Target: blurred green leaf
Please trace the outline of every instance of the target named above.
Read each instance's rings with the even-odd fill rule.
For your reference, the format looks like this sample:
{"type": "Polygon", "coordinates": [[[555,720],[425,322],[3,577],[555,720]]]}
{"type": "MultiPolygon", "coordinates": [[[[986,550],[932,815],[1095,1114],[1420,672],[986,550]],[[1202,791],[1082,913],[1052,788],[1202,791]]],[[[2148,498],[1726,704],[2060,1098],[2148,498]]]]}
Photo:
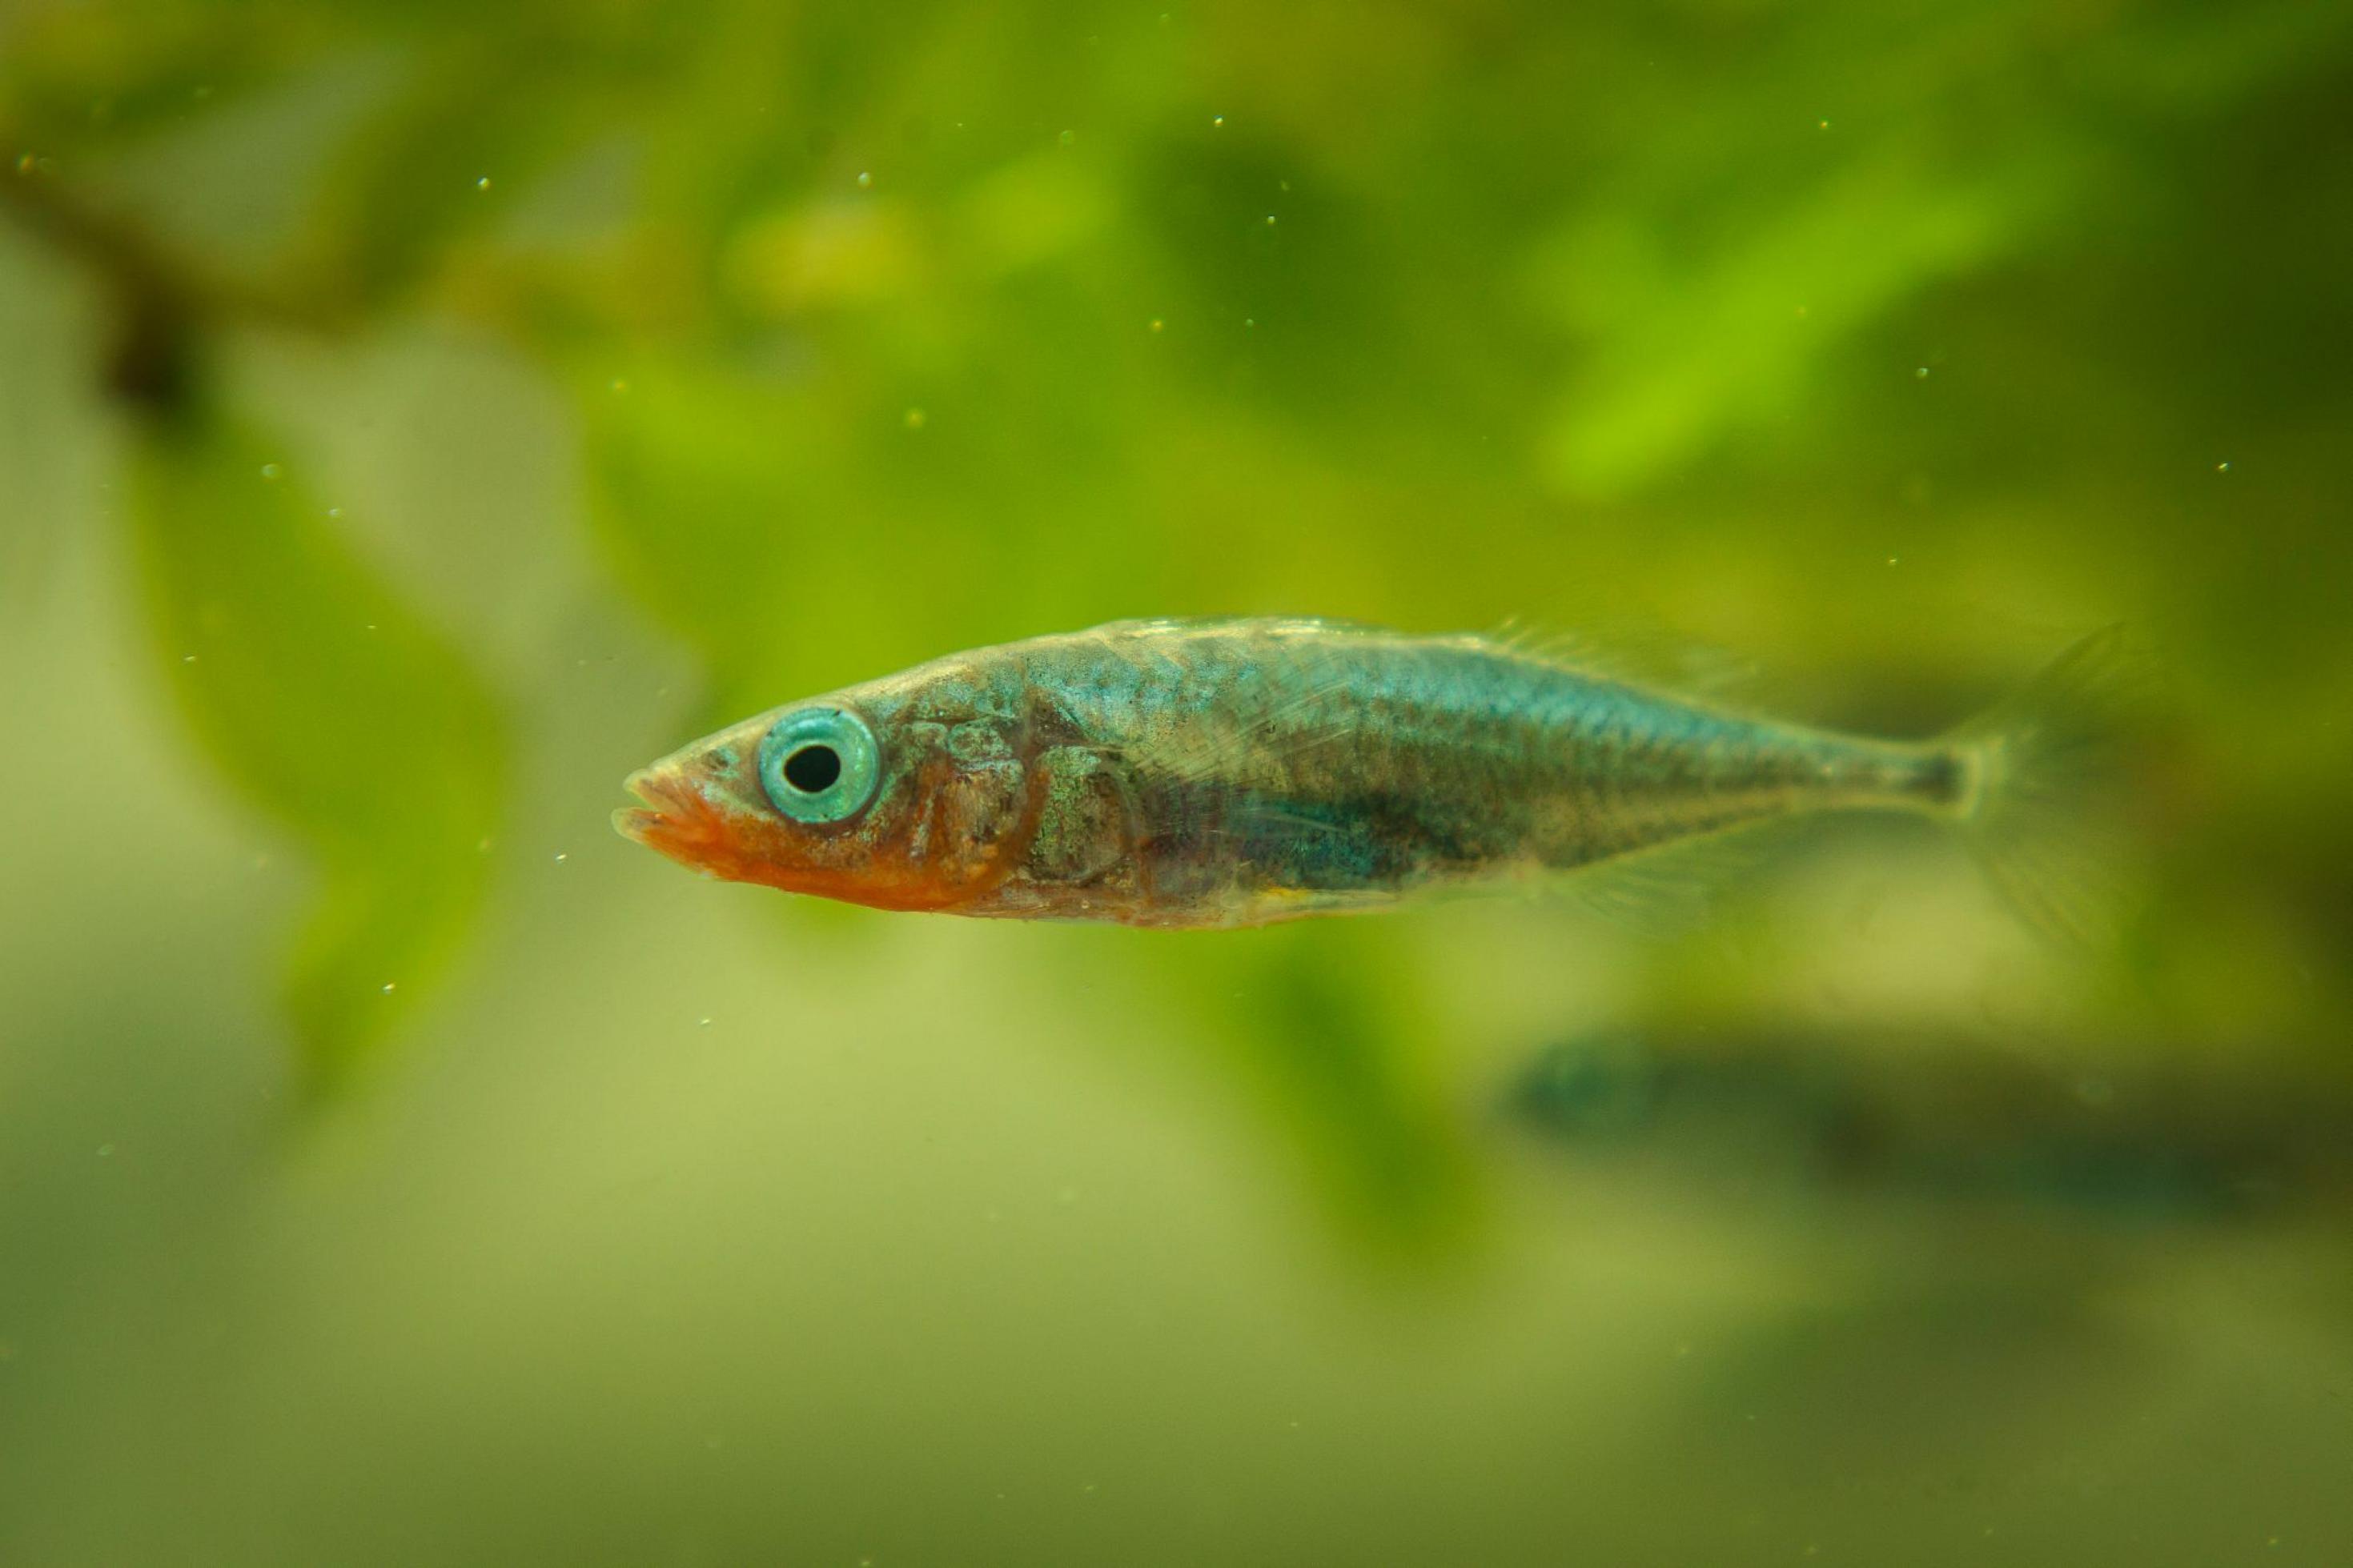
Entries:
{"type": "Polygon", "coordinates": [[[1482,1174],[1459,1104],[1447,1091],[1443,1025],[1412,1005],[1395,983],[1398,935],[1358,921],[1307,922],[1208,941],[1183,971],[1187,1003],[1207,1016],[1206,1037],[1220,1043],[1229,1068],[1251,1089],[1310,1180],[1311,1190],[1335,1226],[1374,1253],[1408,1265],[1451,1254],[1472,1238],[1482,1212],[1482,1174]]]}
{"type": "Polygon", "coordinates": [[[286,990],[309,1087],[322,1091],[343,1081],[401,1013],[441,973],[481,898],[501,798],[505,740],[492,700],[475,671],[351,549],[280,449],[253,431],[194,419],[150,431],[138,455],[132,523],[154,639],[180,710],[212,761],[239,795],[299,842],[318,868],[316,903],[290,960],[286,990]]]}

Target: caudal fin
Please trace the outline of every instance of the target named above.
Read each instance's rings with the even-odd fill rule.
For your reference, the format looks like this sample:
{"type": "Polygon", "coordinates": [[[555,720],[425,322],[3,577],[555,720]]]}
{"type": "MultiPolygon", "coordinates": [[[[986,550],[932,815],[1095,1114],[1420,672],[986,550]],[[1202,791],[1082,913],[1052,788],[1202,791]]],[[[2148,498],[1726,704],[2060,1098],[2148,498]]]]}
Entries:
{"type": "Polygon", "coordinates": [[[1971,784],[1958,805],[1958,825],[1992,882],[2031,925],[2063,941],[2094,943],[2113,934],[2118,910],[2116,872],[2126,843],[2121,819],[2126,712],[2147,680],[2147,664],[2120,626],[2109,626],[2072,644],[2021,691],[1946,738],[1969,763],[1971,784]]]}

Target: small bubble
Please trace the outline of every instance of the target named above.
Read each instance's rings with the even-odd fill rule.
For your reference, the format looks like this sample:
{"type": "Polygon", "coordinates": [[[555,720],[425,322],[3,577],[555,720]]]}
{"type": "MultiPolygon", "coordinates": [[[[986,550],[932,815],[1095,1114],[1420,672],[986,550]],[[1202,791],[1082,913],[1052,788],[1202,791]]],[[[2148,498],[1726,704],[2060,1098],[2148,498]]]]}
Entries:
{"type": "Polygon", "coordinates": [[[259,470],[261,478],[267,481],[275,481],[282,476],[282,466],[274,462],[262,464],[259,470]]]}
{"type": "Polygon", "coordinates": [[[1245,329],[1253,329],[1255,325],[1254,318],[1245,318],[1243,323],[1245,329]]]}
{"type": "Polygon", "coordinates": [[[1930,374],[1929,367],[1921,366],[1915,369],[1915,379],[1926,379],[1930,374]]]}
{"type": "Polygon", "coordinates": [[[475,188],[479,191],[488,191],[491,185],[491,179],[486,175],[479,178],[475,184],[475,188]]]}
{"type": "Polygon", "coordinates": [[[1222,127],[1225,122],[1225,117],[1221,115],[1213,116],[1211,123],[1215,127],[1222,127]]]}
{"type": "Polygon", "coordinates": [[[1066,147],[1073,145],[1075,138],[1074,131],[1071,129],[1064,129],[1060,132],[1058,140],[1060,144],[1066,147]]]}
{"type": "Polygon", "coordinates": [[[923,428],[927,421],[926,412],[921,406],[912,406],[904,413],[903,421],[906,428],[911,431],[917,431],[923,428]]]}
{"type": "Polygon", "coordinates": [[[396,982],[385,982],[380,988],[381,994],[391,994],[396,988],[396,982]]]}
{"type": "Polygon", "coordinates": [[[325,514],[329,519],[333,520],[342,518],[343,514],[343,509],[339,506],[332,506],[327,509],[325,514]]]}
{"type": "Polygon", "coordinates": [[[2218,463],[2215,469],[2219,473],[2227,473],[2231,471],[2232,464],[2226,460],[2218,463]]]}
{"type": "Polygon", "coordinates": [[[861,171],[856,177],[856,184],[861,188],[871,188],[872,182],[871,173],[861,171]]]}
{"type": "Polygon", "coordinates": [[[698,1019],[698,1027],[710,1027],[713,1021],[711,1016],[702,1016],[698,1019]]]}
{"type": "Polygon", "coordinates": [[[1164,331],[1165,322],[1161,318],[1153,318],[1148,323],[1148,331],[1154,333],[1158,333],[1164,331]]]}
{"type": "Polygon", "coordinates": [[[376,632],[379,626],[375,623],[364,623],[364,629],[371,633],[376,632]]]}
{"type": "Polygon", "coordinates": [[[559,864],[565,863],[568,858],[568,853],[559,852],[554,856],[554,861],[559,864]]]}
{"type": "Polygon", "coordinates": [[[1894,556],[1889,556],[1886,561],[1886,564],[1892,567],[1900,564],[1900,557],[1894,556]]]}
{"type": "Polygon", "coordinates": [[[1273,215],[1266,215],[1264,221],[1267,226],[1273,226],[1277,222],[1277,217],[1273,215]]]}
{"type": "Polygon", "coordinates": [[[193,664],[198,661],[198,656],[194,653],[189,653],[183,656],[182,660],[183,664],[193,664]]]}
{"type": "Polygon", "coordinates": [[[102,1158],[111,1156],[115,1152],[115,1146],[111,1142],[100,1144],[95,1151],[97,1156],[102,1158]]]}

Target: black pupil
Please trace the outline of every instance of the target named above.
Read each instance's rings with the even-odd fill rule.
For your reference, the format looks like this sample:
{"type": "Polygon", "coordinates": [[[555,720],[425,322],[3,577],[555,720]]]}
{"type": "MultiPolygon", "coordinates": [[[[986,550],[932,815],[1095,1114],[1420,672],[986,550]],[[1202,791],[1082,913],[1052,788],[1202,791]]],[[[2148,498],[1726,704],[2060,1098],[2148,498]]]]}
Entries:
{"type": "Polygon", "coordinates": [[[832,785],[841,775],[841,759],[831,746],[816,744],[804,747],[791,753],[785,762],[783,771],[786,780],[795,789],[810,794],[818,793],[832,785]]]}

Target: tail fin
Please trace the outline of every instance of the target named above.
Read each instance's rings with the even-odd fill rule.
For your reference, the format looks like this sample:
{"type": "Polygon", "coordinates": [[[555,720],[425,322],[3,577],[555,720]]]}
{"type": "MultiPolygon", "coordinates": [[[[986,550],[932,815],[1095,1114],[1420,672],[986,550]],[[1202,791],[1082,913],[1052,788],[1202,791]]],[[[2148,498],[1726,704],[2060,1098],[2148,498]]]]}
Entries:
{"type": "Polygon", "coordinates": [[[2071,942],[2096,942],[2113,935],[2116,912],[2115,874],[2125,837],[2115,798],[2121,789],[2125,710],[2145,680],[2148,665],[2119,625],[2088,635],[2068,647],[2024,688],[1991,710],[1950,732],[1946,742],[1968,761],[1970,784],[1957,808],[1960,828],[1994,885],[2030,924],[2047,934],[2071,942]]]}

